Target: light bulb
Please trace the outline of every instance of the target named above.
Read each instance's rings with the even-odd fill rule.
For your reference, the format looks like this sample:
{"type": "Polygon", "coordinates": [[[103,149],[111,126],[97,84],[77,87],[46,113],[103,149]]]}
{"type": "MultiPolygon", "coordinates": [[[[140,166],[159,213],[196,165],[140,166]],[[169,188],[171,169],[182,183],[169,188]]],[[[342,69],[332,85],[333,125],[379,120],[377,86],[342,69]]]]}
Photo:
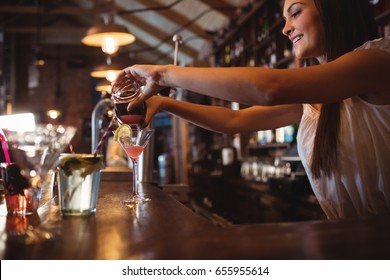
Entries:
{"type": "Polygon", "coordinates": [[[49,118],[54,119],[58,119],[60,117],[61,113],[60,111],[55,109],[52,109],[48,111],[47,114],[49,118]]]}
{"type": "Polygon", "coordinates": [[[108,71],[106,77],[106,79],[110,82],[116,81],[115,80],[117,76],[119,71],[108,71]]]}
{"type": "Polygon", "coordinates": [[[105,36],[103,43],[101,47],[103,52],[107,54],[111,55],[117,52],[119,48],[119,46],[114,38],[110,36],[105,36]]]}

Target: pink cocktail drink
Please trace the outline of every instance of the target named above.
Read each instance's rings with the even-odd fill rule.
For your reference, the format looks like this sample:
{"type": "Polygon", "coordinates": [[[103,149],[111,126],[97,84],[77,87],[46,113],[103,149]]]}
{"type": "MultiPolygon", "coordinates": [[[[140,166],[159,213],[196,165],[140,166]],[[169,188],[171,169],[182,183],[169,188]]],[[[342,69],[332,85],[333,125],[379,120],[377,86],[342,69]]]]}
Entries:
{"type": "Polygon", "coordinates": [[[138,159],[139,157],[142,153],[144,149],[144,147],[142,146],[127,146],[125,147],[124,148],[126,153],[130,158],[134,159],[138,159]]]}

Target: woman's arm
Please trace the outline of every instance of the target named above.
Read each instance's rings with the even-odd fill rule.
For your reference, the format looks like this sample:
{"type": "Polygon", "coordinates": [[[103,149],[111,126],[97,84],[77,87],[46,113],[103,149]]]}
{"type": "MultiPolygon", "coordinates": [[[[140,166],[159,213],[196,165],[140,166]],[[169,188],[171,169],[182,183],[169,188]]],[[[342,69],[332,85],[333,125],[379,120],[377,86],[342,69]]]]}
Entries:
{"type": "Polygon", "coordinates": [[[280,127],[299,122],[302,114],[302,105],[285,105],[268,107],[262,106],[254,106],[240,110],[234,110],[220,106],[203,105],[180,101],[166,97],[154,96],[147,100],[147,114],[145,124],[149,123],[154,114],[161,110],[169,112],[194,124],[213,131],[230,134],[242,132],[263,130],[280,127]]]}
{"type": "Polygon", "coordinates": [[[130,108],[166,87],[182,88],[209,96],[237,102],[244,104],[269,106],[286,104],[323,103],[333,102],[357,95],[372,99],[379,103],[388,102],[390,88],[388,81],[388,73],[390,66],[390,53],[378,50],[357,50],[349,53],[332,62],[323,65],[294,69],[274,69],[247,67],[206,68],[184,67],[169,65],[162,66],[154,65],[134,65],[123,70],[118,77],[114,85],[119,86],[129,80],[138,80],[144,87],[143,94],[130,108]]]}

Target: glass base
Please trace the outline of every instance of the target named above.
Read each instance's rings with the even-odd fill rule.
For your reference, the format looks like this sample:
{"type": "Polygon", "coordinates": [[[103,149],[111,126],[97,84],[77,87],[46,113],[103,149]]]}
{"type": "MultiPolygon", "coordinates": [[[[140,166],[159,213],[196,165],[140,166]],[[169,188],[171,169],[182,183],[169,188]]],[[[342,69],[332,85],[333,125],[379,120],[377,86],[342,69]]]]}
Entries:
{"type": "Polygon", "coordinates": [[[135,195],[137,196],[133,196],[125,200],[123,200],[122,199],[121,204],[126,205],[130,205],[145,202],[150,201],[150,198],[139,195],[135,195]]]}
{"type": "Polygon", "coordinates": [[[92,209],[80,210],[64,209],[61,209],[61,215],[66,216],[82,216],[91,215],[95,213],[96,212],[96,208],[92,209]]]}

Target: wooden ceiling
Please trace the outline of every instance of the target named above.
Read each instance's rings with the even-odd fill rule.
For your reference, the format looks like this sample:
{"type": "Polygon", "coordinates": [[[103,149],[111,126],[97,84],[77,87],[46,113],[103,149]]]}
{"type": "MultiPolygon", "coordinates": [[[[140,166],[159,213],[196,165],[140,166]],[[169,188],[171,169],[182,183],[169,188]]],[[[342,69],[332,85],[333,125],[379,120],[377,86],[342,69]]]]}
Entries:
{"type": "Polygon", "coordinates": [[[230,19],[236,16],[238,9],[249,1],[243,0],[0,0],[0,30],[5,34],[27,34],[38,37],[39,44],[44,45],[50,44],[61,45],[81,45],[81,39],[85,34],[88,28],[95,24],[102,23],[104,17],[110,16],[115,23],[125,25],[137,38],[136,43],[120,48],[120,53],[128,55],[133,59],[134,63],[149,63],[158,64],[173,63],[174,51],[174,43],[172,39],[175,34],[179,34],[183,40],[179,47],[179,63],[183,65],[190,65],[202,60],[212,38],[212,34],[227,25],[230,19]]]}

